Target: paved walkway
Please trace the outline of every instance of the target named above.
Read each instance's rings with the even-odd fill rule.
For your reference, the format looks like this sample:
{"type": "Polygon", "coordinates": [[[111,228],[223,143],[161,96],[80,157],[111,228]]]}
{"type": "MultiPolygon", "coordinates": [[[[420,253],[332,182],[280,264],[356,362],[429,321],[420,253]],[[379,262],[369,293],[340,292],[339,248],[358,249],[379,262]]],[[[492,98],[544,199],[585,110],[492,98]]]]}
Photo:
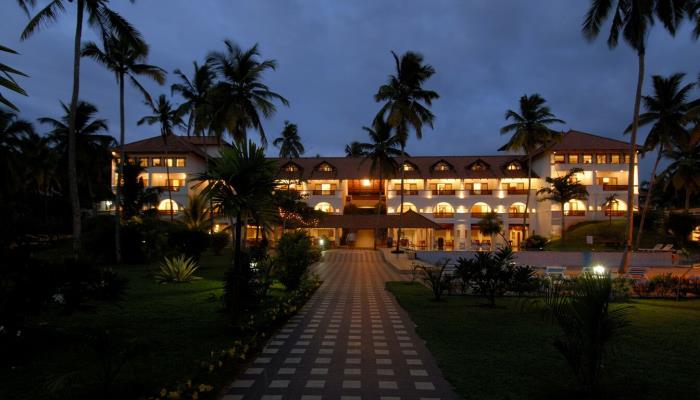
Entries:
{"type": "Polygon", "coordinates": [[[324,282],[300,313],[291,319],[278,334],[271,338],[261,354],[231,386],[223,400],[253,399],[356,400],[457,399],[449,385],[443,378],[432,357],[414,331],[414,325],[392,296],[384,288],[384,282],[404,279],[384,263],[380,254],[373,251],[336,251],[327,252],[322,262],[317,265],[316,271],[324,282]]]}

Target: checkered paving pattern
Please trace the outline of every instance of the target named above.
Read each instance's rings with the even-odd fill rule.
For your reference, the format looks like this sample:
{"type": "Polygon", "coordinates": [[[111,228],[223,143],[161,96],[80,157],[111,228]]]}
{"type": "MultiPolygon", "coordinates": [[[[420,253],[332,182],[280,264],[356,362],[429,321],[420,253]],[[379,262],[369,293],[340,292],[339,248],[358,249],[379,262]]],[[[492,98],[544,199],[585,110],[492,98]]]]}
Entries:
{"type": "Polygon", "coordinates": [[[271,338],[262,352],[230,387],[222,400],[264,399],[269,400],[297,399],[308,400],[349,400],[372,399],[386,400],[413,399],[456,399],[457,397],[443,378],[432,357],[414,331],[413,323],[383,286],[386,281],[404,279],[385,264],[380,254],[374,251],[346,251],[336,250],[327,252],[314,270],[324,282],[302,310],[271,338]]]}

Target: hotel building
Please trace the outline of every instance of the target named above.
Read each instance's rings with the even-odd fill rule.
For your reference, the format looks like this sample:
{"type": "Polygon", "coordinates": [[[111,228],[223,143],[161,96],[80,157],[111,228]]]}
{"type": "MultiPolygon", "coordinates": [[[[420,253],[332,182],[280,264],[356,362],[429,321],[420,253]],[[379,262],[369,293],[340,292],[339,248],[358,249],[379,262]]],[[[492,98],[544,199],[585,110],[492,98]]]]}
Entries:
{"type": "MultiPolygon", "coordinates": [[[[401,206],[406,211],[403,216],[402,245],[415,248],[457,250],[480,248],[491,245],[490,240],[503,241],[501,237],[491,238],[481,233],[477,222],[488,212],[496,211],[502,220],[504,237],[517,248],[525,236],[525,230],[547,237],[559,236],[561,232],[561,211],[558,204],[537,200],[536,192],[547,185],[545,178],[565,175],[571,168],[583,169],[577,177],[590,193],[586,200],[573,200],[564,206],[566,227],[584,221],[625,217],[627,190],[633,190],[636,205],[638,190],[638,171],[635,165],[634,182],[628,182],[627,168],[629,143],[587,133],[572,130],[563,134],[561,140],[538,151],[532,159],[531,193],[527,226],[523,226],[527,188],[527,158],[521,155],[508,154],[484,156],[408,156],[403,165],[405,175],[404,204],[400,205],[400,171],[380,182],[370,170],[370,162],[362,159],[342,157],[307,157],[295,159],[275,159],[279,167],[278,178],[285,188],[299,191],[310,206],[327,214],[310,232],[312,236],[323,237],[338,243],[351,232],[357,247],[372,247],[374,239],[374,228],[379,226],[381,235],[396,240],[401,206]],[[378,217],[370,212],[379,203],[383,204],[387,211],[378,217]],[[605,207],[605,199],[611,194],[617,194],[617,203],[611,207],[605,207]]],[[[166,187],[165,162],[170,166],[170,182],[173,189],[173,204],[165,197],[157,208],[167,213],[171,208],[176,215],[187,202],[187,195],[195,191],[193,177],[205,169],[207,156],[215,157],[219,154],[216,139],[175,136],[168,143],[168,158],[160,136],[126,144],[127,159],[145,167],[143,178],[146,187],[166,187]]]]}

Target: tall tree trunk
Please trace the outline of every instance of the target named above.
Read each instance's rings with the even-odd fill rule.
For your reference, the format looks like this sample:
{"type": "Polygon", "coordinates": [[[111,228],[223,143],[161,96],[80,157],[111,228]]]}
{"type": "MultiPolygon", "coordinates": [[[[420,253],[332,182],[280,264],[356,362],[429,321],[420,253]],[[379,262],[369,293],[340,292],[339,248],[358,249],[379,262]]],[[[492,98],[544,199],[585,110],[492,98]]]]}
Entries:
{"type": "Polygon", "coordinates": [[[406,159],[405,148],[402,144],[401,149],[402,159],[400,165],[401,172],[400,189],[400,194],[399,217],[399,224],[397,232],[397,240],[395,252],[399,254],[400,250],[401,233],[403,222],[403,218],[404,190],[405,168],[404,169],[405,157],[406,159]]]}
{"type": "Polygon", "coordinates": [[[527,219],[529,216],[529,203],[531,190],[532,162],[532,158],[531,153],[532,152],[528,151],[528,184],[527,191],[526,195],[525,212],[523,216],[523,223],[524,239],[527,239],[529,235],[529,230],[527,226],[527,219]]]}
{"type": "Polygon", "coordinates": [[[121,218],[121,184],[123,173],[123,168],[125,161],[125,124],[124,87],[124,73],[119,73],[119,96],[120,118],[119,160],[117,171],[116,198],[115,207],[115,259],[117,264],[120,264],[122,261],[120,228],[121,218]]]}
{"type": "Polygon", "coordinates": [[[647,194],[645,200],[644,207],[641,215],[640,224],[638,228],[638,232],[634,249],[637,250],[640,245],[645,221],[648,210],[655,181],[657,168],[661,158],[663,151],[663,144],[660,144],[657,155],[651,174],[651,178],[647,190],[647,194]]]}
{"type": "Polygon", "coordinates": [[[645,70],[645,51],[641,49],[638,53],[638,79],[635,97],[633,120],[631,130],[629,159],[628,170],[627,216],[626,229],[626,241],[622,261],[619,272],[624,273],[628,270],[631,256],[634,223],[633,219],[634,199],[634,174],[637,145],[636,144],[639,121],[639,113],[645,70]]]}
{"type": "Polygon", "coordinates": [[[73,75],[73,83],[68,131],[68,168],[69,196],[71,205],[73,245],[73,255],[78,256],[81,246],[81,213],[78,188],[76,142],[76,133],[75,131],[77,107],[79,96],[80,58],[80,49],[82,37],[82,32],[84,8],[84,0],[77,0],[77,13],[74,42],[73,75]]]}
{"type": "Polygon", "coordinates": [[[377,246],[377,240],[379,228],[378,226],[379,224],[379,219],[381,211],[381,201],[382,195],[384,192],[382,189],[382,170],[380,165],[379,172],[379,186],[380,192],[375,221],[374,238],[373,249],[376,250],[377,246]]]}
{"type": "Polygon", "coordinates": [[[565,208],[564,210],[565,203],[562,203],[561,206],[561,243],[564,244],[565,242],[565,208]]]}
{"type": "Polygon", "coordinates": [[[167,133],[163,138],[165,146],[165,155],[166,177],[166,183],[168,192],[170,212],[169,211],[170,217],[170,221],[173,222],[174,218],[173,213],[174,215],[172,196],[172,191],[170,179],[169,160],[169,156],[167,140],[167,133]]]}

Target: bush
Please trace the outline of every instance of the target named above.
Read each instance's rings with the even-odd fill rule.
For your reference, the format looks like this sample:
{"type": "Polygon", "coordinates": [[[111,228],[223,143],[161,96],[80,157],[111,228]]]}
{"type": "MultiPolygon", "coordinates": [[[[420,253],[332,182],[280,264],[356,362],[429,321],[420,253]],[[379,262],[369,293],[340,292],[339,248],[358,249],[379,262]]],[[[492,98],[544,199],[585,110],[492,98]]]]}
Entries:
{"type": "Polygon", "coordinates": [[[542,250],[548,241],[545,237],[536,234],[531,236],[526,239],[523,245],[525,249],[536,250],[542,250]]]}
{"type": "Polygon", "coordinates": [[[696,218],[688,213],[670,213],[666,222],[666,230],[673,235],[676,240],[679,244],[683,245],[687,242],[688,238],[697,224],[696,218]]]}
{"type": "Polygon", "coordinates": [[[422,274],[421,278],[426,285],[432,290],[435,301],[440,301],[444,292],[450,289],[455,275],[445,274],[445,270],[450,260],[444,260],[440,262],[439,261],[437,266],[432,266],[420,265],[419,268],[422,274]]]}
{"type": "Polygon", "coordinates": [[[320,259],[320,253],[313,247],[311,238],[304,232],[299,231],[283,234],[277,244],[277,252],[278,278],[286,287],[288,291],[296,290],[307,276],[308,269],[312,264],[320,259]]]}
{"type": "Polygon", "coordinates": [[[467,259],[460,257],[458,260],[458,271],[463,280],[468,281],[474,292],[488,299],[491,306],[495,306],[495,300],[496,296],[503,295],[510,286],[515,267],[513,261],[514,256],[512,249],[508,247],[504,247],[494,252],[479,252],[471,259],[467,259]]]}
{"type": "Polygon", "coordinates": [[[223,250],[229,243],[230,239],[230,235],[226,232],[215,232],[211,237],[211,247],[215,255],[220,255],[223,250]]]}
{"type": "Polygon", "coordinates": [[[202,253],[206,250],[210,243],[210,237],[208,233],[203,231],[186,229],[182,228],[171,232],[168,241],[170,248],[178,253],[182,254],[195,260],[199,260],[202,253]]]}
{"type": "Polygon", "coordinates": [[[508,290],[517,294],[518,295],[522,295],[525,293],[531,293],[537,291],[539,288],[539,283],[536,278],[535,269],[530,266],[515,266],[512,271],[511,279],[508,285],[508,290]]]}
{"type": "Polygon", "coordinates": [[[169,258],[166,257],[160,265],[160,269],[155,276],[156,280],[160,283],[166,283],[170,282],[179,283],[190,282],[195,279],[202,279],[193,275],[198,268],[197,262],[193,258],[182,255],[181,256],[169,258]]]}

